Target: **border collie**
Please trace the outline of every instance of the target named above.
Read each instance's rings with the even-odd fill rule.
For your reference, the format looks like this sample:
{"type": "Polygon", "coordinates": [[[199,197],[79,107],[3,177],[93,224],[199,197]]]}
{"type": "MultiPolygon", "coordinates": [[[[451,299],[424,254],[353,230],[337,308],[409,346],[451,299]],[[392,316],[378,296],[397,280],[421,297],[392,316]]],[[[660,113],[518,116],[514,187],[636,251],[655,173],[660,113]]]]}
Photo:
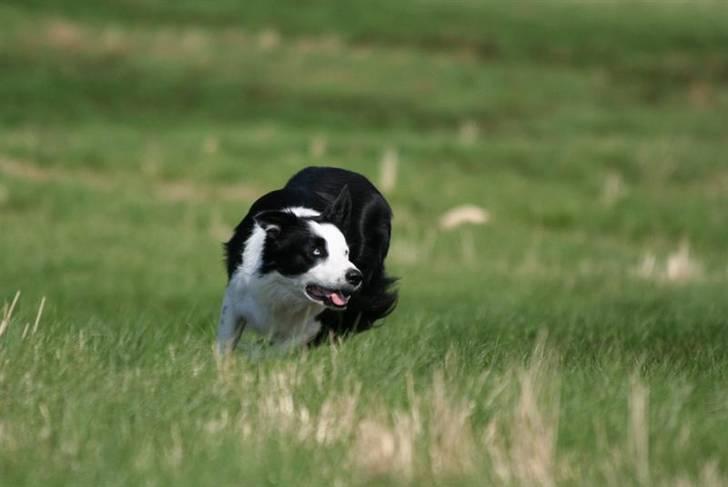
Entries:
{"type": "Polygon", "coordinates": [[[225,245],[228,283],[223,302],[217,338],[217,351],[224,354],[235,348],[244,329],[251,329],[265,336],[272,342],[286,349],[366,330],[393,310],[397,301],[397,292],[391,288],[395,280],[385,274],[384,263],[390,243],[392,214],[389,204],[371,182],[362,175],[339,168],[309,167],[294,175],[282,189],[270,192],[258,199],[235,229],[232,237],[225,245]]]}

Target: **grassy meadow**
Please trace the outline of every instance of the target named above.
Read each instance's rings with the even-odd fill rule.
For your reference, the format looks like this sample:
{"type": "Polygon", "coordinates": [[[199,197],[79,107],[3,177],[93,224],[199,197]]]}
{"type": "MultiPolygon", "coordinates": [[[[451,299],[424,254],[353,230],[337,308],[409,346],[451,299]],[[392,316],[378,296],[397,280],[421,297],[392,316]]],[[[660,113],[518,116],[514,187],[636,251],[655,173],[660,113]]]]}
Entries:
{"type": "Polygon", "coordinates": [[[720,1],[421,0],[181,1],[5,0],[0,12],[0,485],[120,485],[286,485],[639,485],[728,486],[728,8],[720,1]],[[227,362],[214,359],[213,342],[225,280],[221,246],[253,200],[306,165],[336,165],[362,172],[383,188],[396,213],[388,269],[400,278],[400,305],[381,327],[346,341],[286,355],[243,351],[227,362]],[[446,229],[443,217],[464,204],[478,207],[483,221],[446,229]]]}

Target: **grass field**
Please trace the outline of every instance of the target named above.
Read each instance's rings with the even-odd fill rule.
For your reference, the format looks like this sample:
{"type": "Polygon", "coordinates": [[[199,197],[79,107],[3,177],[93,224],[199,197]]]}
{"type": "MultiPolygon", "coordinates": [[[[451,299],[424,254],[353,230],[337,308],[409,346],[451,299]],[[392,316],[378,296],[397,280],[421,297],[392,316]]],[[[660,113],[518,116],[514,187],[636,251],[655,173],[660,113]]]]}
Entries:
{"type": "Polygon", "coordinates": [[[0,323],[0,485],[641,485],[728,486],[728,28],[728,8],[719,1],[448,1],[444,0],[265,2],[140,0],[100,1],[7,0],[0,7],[0,303],[6,303],[0,323]],[[388,269],[400,278],[400,306],[382,327],[341,343],[287,355],[240,353],[231,361],[216,362],[211,349],[225,280],[220,244],[257,196],[282,185],[290,174],[305,165],[335,165],[357,170],[384,184],[396,216],[388,269]],[[487,224],[442,229],[441,215],[461,205],[476,205],[489,213],[487,224]]]}

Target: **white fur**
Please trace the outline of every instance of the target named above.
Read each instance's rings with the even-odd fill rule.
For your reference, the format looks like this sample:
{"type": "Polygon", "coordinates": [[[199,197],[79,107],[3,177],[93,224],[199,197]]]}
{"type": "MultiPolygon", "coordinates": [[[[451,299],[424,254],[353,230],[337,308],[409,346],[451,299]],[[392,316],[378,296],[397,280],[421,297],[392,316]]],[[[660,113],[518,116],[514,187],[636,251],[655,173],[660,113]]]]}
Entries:
{"type": "MultiPolygon", "coordinates": [[[[328,288],[340,288],[346,284],[345,272],[356,268],[348,259],[349,250],[344,236],[335,225],[308,221],[311,230],[326,240],[328,257],[301,276],[287,277],[273,271],[262,276],[257,273],[261,263],[266,234],[265,230],[256,224],[244,247],[242,264],[233,274],[228,285],[223,302],[217,340],[218,352],[224,353],[233,349],[246,326],[265,336],[281,347],[291,348],[307,343],[320,331],[321,324],[315,317],[325,308],[321,303],[310,300],[305,293],[305,287],[312,283],[328,288]]],[[[320,213],[310,208],[296,207],[285,209],[301,217],[316,216],[320,213]]]]}
{"type": "Polygon", "coordinates": [[[320,212],[310,208],[300,207],[289,207],[283,211],[288,211],[294,213],[296,216],[304,218],[307,217],[315,217],[320,215],[320,212]]]}
{"type": "Polygon", "coordinates": [[[316,222],[310,221],[309,225],[312,231],[325,239],[327,243],[328,257],[316,266],[309,270],[303,277],[307,279],[307,283],[315,283],[327,288],[338,288],[346,285],[345,275],[347,271],[356,268],[348,259],[349,249],[344,236],[341,232],[335,225],[326,223],[322,224],[316,222]]]}
{"type": "Polygon", "coordinates": [[[242,265],[236,270],[235,275],[239,274],[243,276],[253,276],[257,271],[260,268],[264,244],[265,243],[266,233],[264,229],[258,225],[255,225],[253,230],[244,247],[242,261],[242,265]]]}
{"type": "MultiPolygon", "coordinates": [[[[262,255],[266,234],[265,230],[256,224],[251,234],[246,242],[243,253],[243,262],[239,271],[248,276],[254,275],[260,267],[262,255]]],[[[309,208],[301,207],[289,207],[282,211],[289,211],[299,217],[313,217],[321,215],[318,211],[309,208]]]]}

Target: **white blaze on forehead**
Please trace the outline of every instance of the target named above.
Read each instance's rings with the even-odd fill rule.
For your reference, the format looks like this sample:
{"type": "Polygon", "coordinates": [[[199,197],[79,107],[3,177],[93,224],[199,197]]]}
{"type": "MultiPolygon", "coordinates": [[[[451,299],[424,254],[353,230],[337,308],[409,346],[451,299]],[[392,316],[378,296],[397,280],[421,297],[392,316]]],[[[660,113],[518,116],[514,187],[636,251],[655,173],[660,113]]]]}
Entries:
{"type": "MultiPolygon", "coordinates": [[[[342,256],[346,257],[348,253],[348,246],[345,238],[341,231],[333,224],[309,221],[309,225],[313,232],[321,237],[326,241],[329,258],[334,258],[342,256]]],[[[348,263],[348,259],[345,259],[348,263]]]]}
{"type": "Polygon", "coordinates": [[[315,283],[328,288],[338,288],[346,285],[346,272],[356,267],[349,260],[348,256],[349,252],[348,246],[345,238],[341,231],[333,224],[310,221],[308,222],[312,232],[325,240],[328,254],[323,260],[306,273],[306,277],[315,283]]]}
{"type": "Polygon", "coordinates": [[[310,208],[302,207],[291,207],[286,209],[283,211],[288,211],[294,214],[300,218],[316,217],[320,215],[320,212],[310,208]]]}

